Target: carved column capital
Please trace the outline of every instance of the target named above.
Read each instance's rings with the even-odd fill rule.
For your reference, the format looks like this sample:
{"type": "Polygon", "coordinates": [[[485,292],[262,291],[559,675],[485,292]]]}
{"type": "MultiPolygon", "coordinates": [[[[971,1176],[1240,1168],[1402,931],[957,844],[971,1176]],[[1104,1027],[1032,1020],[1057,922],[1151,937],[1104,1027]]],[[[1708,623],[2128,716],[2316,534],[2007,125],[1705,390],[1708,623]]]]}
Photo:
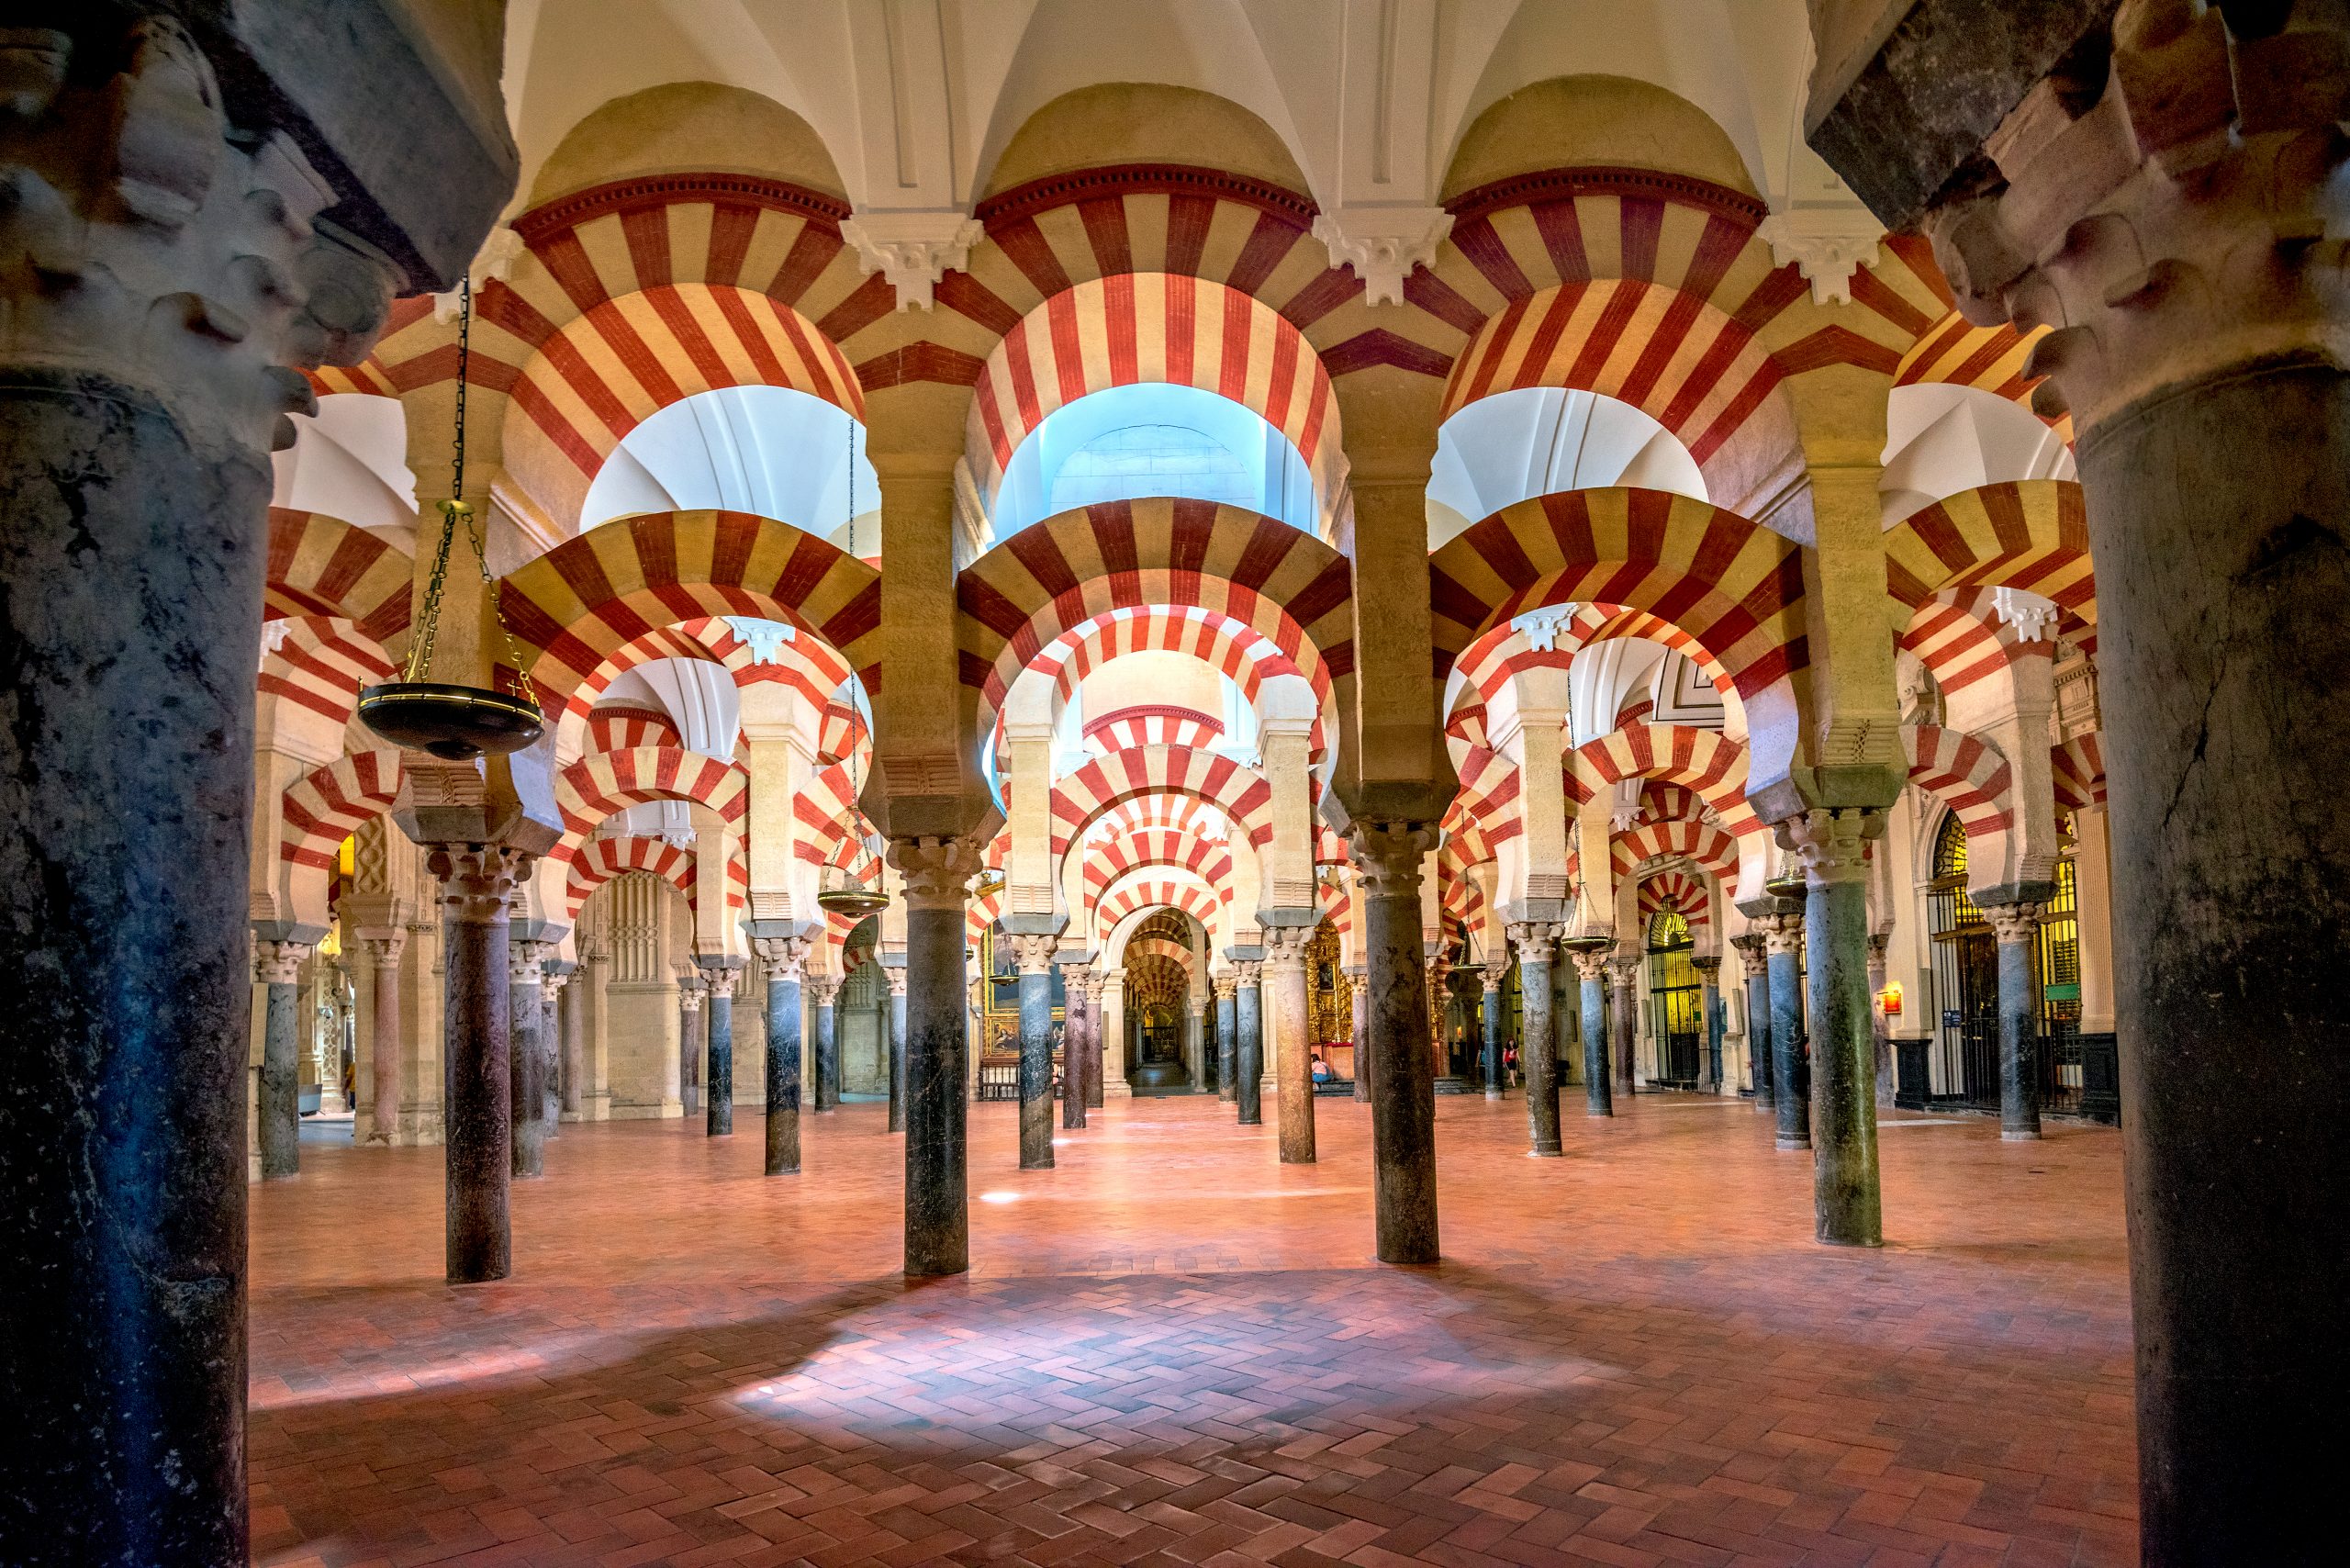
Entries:
{"type": "Polygon", "coordinates": [[[1585,981],[1606,980],[1610,956],[1606,948],[1571,950],[1570,956],[1580,978],[1585,981]]]}
{"type": "Polygon", "coordinates": [[[1877,933],[1867,936],[1869,968],[1882,969],[1887,965],[1890,934],[1877,933]]]}
{"type": "Polygon", "coordinates": [[[2036,346],[2025,372],[2052,378],[2033,393],[2034,409],[2050,418],[2070,411],[2081,434],[2151,393],[2249,363],[2299,355],[2350,366],[2341,286],[2342,241],[2328,239],[2337,172],[2350,151],[2335,126],[2350,104],[2350,21],[2306,5],[2292,28],[2266,38],[2230,39],[2221,10],[2172,0],[2125,0],[2112,23],[2109,70],[2082,62],[2061,81],[2043,78],[1985,141],[1998,176],[1925,215],[1924,228],[1970,321],[2053,330],[2036,346]],[[2080,107],[2082,83],[2098,81],[2096,102],[2080,107]]]}
{"type": "Polygon", "coordinates": [[[708,989],[707,983],[699,974],[686,973],[678,977],[680,1011],[688,1014],[699,1014],[708,989]]]}
{"type": "Polygon", "coordinates": [[[1505,982],[1511,961],[1508,952],[1505,949],[1496,955],[1488,958],[1483,967],[1483,989],[1487,993],[1495,993],[1501,991],[1505,982]]]}
{"type": "Polygon", "coordinates": [[[963,911],[967,897],[967,883],[981,869],[982,857],[980,846],[962,837],[914,837],[890,840],[889,850],[889,863],[903,876],[909,910],[963,911]]]}
{"type": "Polygon", "coordinates": [[[442,903],[453,918],[464,924],[493,924],[508,917],[509,897],[528,879],[535,858],[530,853],[506,846],[473,844],[435,844],[428,846],[427,866],[441,886],[442,903]]]}
{"type": "Polygon", "coordinates": [[[1313,935],[1312,928],[1301,926],[1266,927],[1263,932],[1264,967],[1274,973],[1293,973],[1303,971],[1305,949],[1313,935]]]}
{"type": "Polygon", "coordinates": [[[746,969],[739,958],[696,955],[694,962],[710,994],[713,996],[734,997],[746,969]]]}
{"type": "Polygon", "coordinates": [[[402,961],[408,934],[405,928],[396,926],[359,938],[358,945],[378,971],[397,971],[402,961]]]}
{"type": "Polygon", "coordinates": [[[554,945],[543,941],[530,940],[512,940],[508,950],[509,985],[513,987],[538,987],[545,978],[543,965],[554,945]]]}
{"type": "Polygon", "coordinates": [[[1548,963],[1553,961],[1563,928],[1559,923],[1542,922],[1520,922],[1510,924],[1506,928],[1509,939],[1516,946],[1522,962],[1548,963]]]}
{"type": "Polygon", "coordinates": [[[758,958],[769,979],[800,980],[813,943],[807,937],[753,937],[750,944],[754,955],[758,958]]]}
{"type": "Polygon", "coordinates": [[[2025,902],[2013,903],[1983,905],[1982,913],[1993,928],[1996,940],[2001,946],[2031,942],[2037,939],[2043,907],[2037,902],[2025,902]]]}
{"type": "Polygon", "coordinates": [[[905,997],[908,990],[907,971],[903,965],[892,967],[884,967],[884,973],[891,997],[905,997]]]}
{"type": "Polygon", "coordinates": [[[1013,946],[1019,974],[1024,975],[1048,975],[1060,940],[1057,934],[1013,934],[1007,938],[1013,946]]]}
{"type": "Polygon", "coordinates": [[[1722,959],[1717,954],[1692,958],[1692,966],[1701,977],[1702,983],[1709,985],[1717,984],[1722,959]]]}
{"type": "Polygon", "coordinates": [[[1233,967],[1233,977],[1237,988],[1244,989],[1256,988],[1261,985],[1264,964],[1257,960],[1235,960],[1233,967]]]}
{"type": "Polygon", "coordinates": [[[1438,842],[1438,830],[1433,823],[1401,821],[1356,822],[1347,833],[1350,857],[1361,881],[1365,898],[1418,898],[1425,856],[1438,842]]]}
{"type": "Polygon", "coordinates": [[[804,982],[807,995],[817,1007],[834,1006],[845,977],[829,972],[817,971],[807,973],[804,982]]]}
{"type": "Polygon", "coordinates": [[[300,969],[314,950],[311,944],[287,941],[257,940],[254,946],[254,978],[260,983],[277,985],[298,984],[300,969]]]}
{"type": "Polygon", "coordinates": [[[1742,975],[1751,978],[1762,978],[1767,974],[1767,954],[1762,924],[1758,924],[1745,933],[1729,938],[1729,944],[1740,957],[1742,975]]]}
{"type": "Polygon", "coordinates": [[[1767,955],[1791,954],[1800,956],[1803,950],[1806,924],[1802,914],[1785,913],[1763,916],[1755,923],[1763,930],[1763,943],[1767,955]]]}
{"type": "Polygon", "coordinates": [[[1236,976],[1229,972],[1212,976],[1212,985],[1215,998],[1220,1002],[1236,1000],[1237,992],[1238,983],[1236,976]]]}
{"type": "Polygon", "coordinates": [[[1868,864],[1867,842],[1882,835],[1887,824],[1887,812],[1880,808],[1813,808],[1775,824],[1778,839],[1802,863],[1808,886],[1816,888],[1865,881],[1868,864]]]}

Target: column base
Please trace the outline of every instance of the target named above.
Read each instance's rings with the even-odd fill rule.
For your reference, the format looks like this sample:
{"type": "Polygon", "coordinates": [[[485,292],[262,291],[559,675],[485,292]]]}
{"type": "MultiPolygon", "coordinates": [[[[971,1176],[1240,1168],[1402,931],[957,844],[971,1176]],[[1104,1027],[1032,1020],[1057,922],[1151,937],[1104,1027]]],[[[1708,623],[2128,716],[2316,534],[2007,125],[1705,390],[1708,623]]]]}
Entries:
{"type": "Polygon", "coordinates": [[[2002,1142],[2030,1142],[2042,1140],[2043,1135],[2038,1131],[2012,1131],[2002,1129],[2001,1138],[2002,1142]]]}
{"type": "Polygon", "coordinates": [[[1782,1136],[1776,1138],[1776,1148],[1783,1151],[1809,1151],[1813,1146],[1810,1138],[1793,1138],[1782,1136]]]}
{"type": "Polygon", "coordinates": [[[1120,1100],[1132,1098],[1132,1091],[1129,1084],[1122,1081],[1106,1082],[1103,1086],[1103,1100],[1120,1100]]]}
{"type": "Polygon", "coordinates": [[[1539,1147],[1529,1149],[1528,1158],[1552,1159],[1563,1158],[1562,1147],[1553,1147],[1542,1148],[1539,1147]]]}

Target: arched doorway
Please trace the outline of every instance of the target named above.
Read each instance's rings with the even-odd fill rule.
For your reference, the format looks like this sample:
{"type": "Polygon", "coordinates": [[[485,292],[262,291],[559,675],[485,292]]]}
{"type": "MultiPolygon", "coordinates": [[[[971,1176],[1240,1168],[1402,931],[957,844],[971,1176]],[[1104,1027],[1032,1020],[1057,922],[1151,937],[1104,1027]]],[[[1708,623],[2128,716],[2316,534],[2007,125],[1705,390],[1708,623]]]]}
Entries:
{"type": "Polygon", "coordinates": [[[1968,835],[1954,812],[1946,815],[1935,843],[1928,906],[1939,1017],[1928,1099],[1934,1103],[1997,1113],[2000,1106],[1997,945],[1990,927],[1966,891],[1968,835]]]}
{"type": "Polygon", "coordinates": [[[2054,891],[2045,905],[2035,949],[2042,1106],[2044,1112],[2076,1114],[2082,1113],[2085,1079],[2080,1025],[2082,1011],[2077,890],[2074,860],[2068,857],[2058,862],[2054,878],[2054,891]]]}
{"type": "Polygon", "coordinates": [[[1651,1032],[1656,1044],[1657,1059],[1652,1081],[1673,1088],[1696,1090],[1700,1080],[1704,1022],[1700,980],[1693,963],[1694,943],[1685,914],[1671,907],[1657,910],[1649,922],[1646,943],[1651,1032]]]}

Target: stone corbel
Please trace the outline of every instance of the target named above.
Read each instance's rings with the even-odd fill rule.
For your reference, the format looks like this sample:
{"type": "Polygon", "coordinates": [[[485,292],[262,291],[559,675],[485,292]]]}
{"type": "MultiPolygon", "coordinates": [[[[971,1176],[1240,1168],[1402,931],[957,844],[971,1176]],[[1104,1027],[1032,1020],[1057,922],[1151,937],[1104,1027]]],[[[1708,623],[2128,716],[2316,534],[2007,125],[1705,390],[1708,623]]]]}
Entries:
{"type": "Polygon", "coordinates": [[[896,291],[898,310],[933,308],[934,287],[946,271],[966,269],[970,247],[985,237],[982,222],[959,211],[866,212],[839,225],[843,240],[857,252],[861,271],[867,275],[879,271],[896,291]]]}
{"type": "Polygon", "coordinates": [[[1756,233],[1771,245],[1774,262],[1781,266],[1795,264],[1809,283],[1816,304],[1851,303],[1853,274],[1875,260],[1886,229],[1862,204],[1854,202],[1830,206],[1798,204],[1765,218],[1756,233]]]}
{"type": "Polygon", "coordinates": [[[1315,215],[1311,234],[1325,243],[1333,268],[1350,267],[1365,285],[1365,303],[1375,306],[1403,304],[1404,281],[1416,267],[1433,264],[1437,247],[1450,234],[1453,216],[1441,207],[1364,207],[1326,210],[1315,215]]]}

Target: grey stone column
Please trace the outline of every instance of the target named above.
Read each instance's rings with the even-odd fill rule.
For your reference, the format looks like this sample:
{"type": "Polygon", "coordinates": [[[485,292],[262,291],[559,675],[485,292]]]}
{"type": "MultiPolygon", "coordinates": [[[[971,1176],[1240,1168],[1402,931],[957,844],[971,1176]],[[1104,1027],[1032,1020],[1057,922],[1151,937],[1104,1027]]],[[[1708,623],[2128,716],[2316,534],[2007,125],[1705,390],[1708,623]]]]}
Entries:
{"type": "Polygon", "coordinates": [[[1810,1148],[1809,1089],[1802,988],[1805,917],[1801,913],[1768,916],[1765,941],[1776,1114],[1776,1144],[1783,1151],[1810,1148]]]}
{"type": "Polygon", "coordinates": [[[1888,982],[1888,933],[1872,933],[1868,938],[1869,954],[1867,970],[1870,991],[1870,1010],[1874,1057],[1874,1099],[1880,1110],[1893,1107],[1896,1086],[1894,1059],[1888,1025],[1880,1002],[1888,982]]]}
{"type": "Polygon", "coordinates": [[[589,958],[585,958],[569,967],[573,972],[567,977],[563,990],[561,1097],[558,1111],[559,1118],[577,1122],[584,1116],[584,1081],[587,1070],[587,1014],[589,1005],[589,958]]]}
{"type": "Polygon", "coordinates": [[[904,1267],[909,1276],[924,1277],[960,1273],[968,1268],[966,1055],[965,901],[967,881],[980,867],[977,847],[958,838],[919,837],[891,840],[890,859],[903,876],[908,911],[906,961],[908,1004],[904,1208],[904,1267]]]}
{"type": "Polygon", "coordinates": [[[1214,991],[1216,1003],[1218,1062],[1217,1089],[1219,1100],[1228,1103],[1237,1102],[1238,1061],[1237,1029],[1237,985],[1234,975],[1228,970],[1214,978],[1214,991]]]}
{"type": "Polygon", "coordinates": [[[1608,1060],[1606,987],[1607,950],[1606,946],[1574,950],[1572,957],[1580,980],[1580,1030],[1582,1036],[1587,1117],[1613,1117],[1612,1075],[1608,1060]]]}
{"type": "Polygon", "coordinates": [[[1868,934],[1866,842],[1883,834],[1886,813],[1878,810],[1816,808],[1779,826],[1804,863],[1807,881],[1805,914],[1812,1068],[1807,1126],[1816,1147],[1814,1162],[1816,1236],[1830,1245],[1877,1246],[1882,1238],[1875,1106],[1875,1055],[1867,974],[1868,934]]]}
{"type": "Polygon", "coordinates": [[[517,939],[509,943],[509,1077],[511,1176],[532,1180],[543,1176],[545,1131],[542,1044],[543,1031],[543,964],[546,945],[541,941],[517,939]]]}
{"type": "Polygon", "coordinates": [[[1264,929],[1265,976],[1270,984],[1276,1046],[1275,1066],[1280,1159],[1282,1163],[1315,1163],[1316,1157],[1304,948],[1312,935],[1311,927],[1292,926],[1264,929]]]}
{"type": "Polygon", "coordinates": [[[1193,1091],[1204,1091],[1209,1085],[1206,1058],[1205,1025],[1205,1002],[1187,997],[1184,1003],[1183,1040],[1186,1072],[1193,1091]]]}
{"type": "Polygon", "coordinates": [[[702,969],[707,987],[705,1006],[706,1050],[706,1137],[733,1135],[733,1074],[732,1005],[743,967],[740,958],[696,956],[696,963],[702,969]]]}
{"type": "MultiPolygon", "coordinates": [[[[1088,1025],[1085,1097],[1088,1111],[1102,1108],[1105,1097],[1106,1053],[1110,1047],[1102,1000],[1111,981],[1105,973],[1088,970],[1086,986],[1086,1003],[1088,1025]]],[[[1121,1088],[1125,1088],[1123,1058],[1121,1063],[1121,1088]]]]}
{"type": "Polygon", "coordinates": [[[400,987],[401,967],[408,933],[397,925],[361,940],[373,980],[371,1053],[371,1096],[369,1144],[392,1145],[397,1139],[402,1088],[402,1060],[404,1043],[400,987]]]}
{"type": "Polygon", "coordinates": [[[2041,1137],[2037,999],[2034,994],[2033,946],[2037,943],[2042,905],[2028,901],[1981,905],[1983,914],[1994,928],[1997,945],[2001,1137],[2004,1141],[2033,1141],[2041,1137]]]}
{"type": "Polygon", "coordinates": [[[509,1187],[512,1170],[511,995],[509,899],[529,879],[532,857],[500,846],[436,845],[430,848],[428,865],[441,885],[446,919],[443,969],[445,1004],[443,1130],[446,1195],[446,1277],[452,1284],[504,1279],[510,1271],[509,1187]]]}
{"type": "Polygon", "coordinates": [[[764,1087],[766,1103],[764,1174],[797,1174],[801,1167],[802,983],[805,961],[811,942],[806,937],[753,936],[754,954],[759,958],[766,976],[764,1087]]]}
{"type": "Polygon", "coordinates": [[[1060,966],[1063,979],[1064,1021],[1062,1049],[1062,1104],[1061,1126],[1065,1131],[1088,1127],[1094,1017],[1088,999],[1090,969],[1084,962],[1065,962],[1060,966]]]}
{"type": "Polygon", "coordinates": [[[1240,1126],[1261,1126],[1262,1045],[1261,1022],[1261,962],[1243,959],[1235,963],[1237,1081],[1236,1087],[1237,1123],[1240,1126]]]}
{"type": "Polygon", "coordinates": [[[1484,982],[1481,999],[1481,1020],[1483,1027],[1481,1071],[1484,1099],[1497,1102],[1502,1096],[1502,1067],[1505,1032],[1503,1001],[1509,963],[1505,949],[1498,958],[1488,960],[1483,969],[1484,982]]]}
{"type": "Polygon", "coordinates": [[[1609,1017],[1613,1087],[1617,1094],[1628,1097],[1638,1094],[1637,1060],[1639,1004],[1638,985],[1640,959],[1612,957],[1608,967],[1614,1000],[1609,1017]]]}
{"type": "Polygon", "coordinates": [[[1371,1110],[1377,1257],[1385,1263],[1434,1264],[1440,1255],[1435,1145],[1433,1071],[1427,1030],[1428,1002],[1420,918],[1422,863],[1438,840],[1434,824],[1405,822],[1356,822],[1347,836],[1362,895],[1364,955],[1369,971],[1369,1043],[1373,1067],[1371,1110]]]}
{"type": "Polygon", "coordinates": [[[901,1134],[906,1128],[907,1038],[907,972],[903,962],[884,968],[889,988],[889,1057],[890,1071],[889,1131],[901,1134]]]}
{"type": "Polygon", "coordinates": [[[1509,933],[1517,948],[1523,1012],[1520,1059],[1528,1117],[1529,1152],[1537,1157],[1559,1157],[1562,1151],[1556,1045],[1557,1023],[1552,1003],[1551,971],[1556,959],[1559,926],[1552,923],[1519,923],[1510,924],[1509,933]]]}
{"type": "Polygon", "coordinates": [[[1722,1092],[1723,1072],[1722,1051],[1723,1018],[1718,980],[1721,960],[1718,955],[1693,958],[1693,965],[1701,978],[1701,1025],[1705,1046],[1704,1081],[1709,1092],[1718,1094],[1722,1092]]]}
{"type": "Polygon", "coordinates": [[[1775,1115],[1774,1090],[1772,1079],[1773,1053],[1765,924],[1758,919],[1747,933],[1730,939],[1740,959],[1746,1003],[1747,1031],[1746,1045],[1755,1110],[1775,1115]]]}
{"type": "Polygon", "coordinates": [[[1058,934],[1008,934],[1004,938],[1013,946],[1018,969],[1019,1025],[1019,1167],[1024,1170],[1054,1168],[1050,969],[1059,940],[1058,934]]]}
{"type": "Polygon", "coordinates": [[[679,1098],[683,1113],[688,1117],[703,1108],[702,1078],[705,1037],[702,1023],[702,1012],[709,987],[699,974],[690,969],[679,974],[679,1098]]]}
{"type": "Polygon", "coordinates": [[[572,974],[579,969],[577,963],[551,958],[543,962],[543,993],[544,1004],[542,1047],[544,1137],[551,1141],[559,1136],[565,1091],[565,999],[572,974]]]}
{"type": "Polygon", "coordinates": [[[256,941],[254,976],[266,988],[263,1057],[260,1069],[257,1125],[262,1176],[266,1180],[290,1179],[299,1173],[298,1058],[300,1025],[297,990],[300,968],[313,951],[310,944],[296,941],[256,941]]]}
{"type": "Polygon", "coordinates": [[[811,972],[805,978],[805,991],[811,1007],[812,1051],[816,1070],[816,1107],[819,1112],[837,1109],[842,1102],[843,1071],[836,1002],[845,977],[837,974],[811,972]]]}
{"type": "Polygon", "coordinates": [[[1344,971],[1349,982],[1352,1036],[1355,1045],[1353,1101],[1367,1103],[1371,1098],[1371,1054],[1368,1047],[1369,988],[1367,964],[1346,966],[1344,971]]]}

